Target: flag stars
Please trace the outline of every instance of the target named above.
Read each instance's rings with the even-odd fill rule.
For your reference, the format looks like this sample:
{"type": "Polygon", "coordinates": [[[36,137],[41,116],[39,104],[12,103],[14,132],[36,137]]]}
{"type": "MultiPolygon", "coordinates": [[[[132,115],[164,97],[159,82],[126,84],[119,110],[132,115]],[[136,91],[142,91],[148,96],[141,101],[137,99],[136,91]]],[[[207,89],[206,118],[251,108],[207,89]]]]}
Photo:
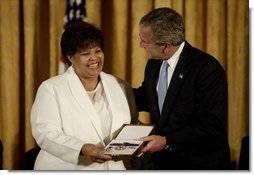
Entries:
{"type": "Polygon", "coordinates": [[[74,17],[74,10],[70,10],[69,14],[69,18],[71,21],[74,17]]]}
{"type": "Polygon", "coordinates": [[[76,4],[79,5],[82,3],[81,0],[76,0],[76,4]]]}

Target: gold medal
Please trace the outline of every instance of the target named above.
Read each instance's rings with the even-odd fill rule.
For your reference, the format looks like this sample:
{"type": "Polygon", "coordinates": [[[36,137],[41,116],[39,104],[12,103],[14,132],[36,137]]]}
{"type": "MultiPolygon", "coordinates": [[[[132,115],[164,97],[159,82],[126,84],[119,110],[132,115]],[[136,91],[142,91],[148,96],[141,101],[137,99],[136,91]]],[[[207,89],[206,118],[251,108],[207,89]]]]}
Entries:
{"type": "Polygon", "coordinates": [[[115,147],[115,150],[119,150],[118,151],[126,149],[126,146],[122,145],[118,145],[120,146],[115,147]]]}

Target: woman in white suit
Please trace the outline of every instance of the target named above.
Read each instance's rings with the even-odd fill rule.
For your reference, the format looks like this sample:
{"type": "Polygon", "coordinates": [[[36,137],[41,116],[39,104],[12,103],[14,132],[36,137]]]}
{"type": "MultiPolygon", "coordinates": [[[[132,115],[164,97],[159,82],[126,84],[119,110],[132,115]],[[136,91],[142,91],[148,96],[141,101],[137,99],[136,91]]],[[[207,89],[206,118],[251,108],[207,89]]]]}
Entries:
{"type": "Polygon", "coordinates": [[[104,55],[103,50],[104,44],[102,32],[94,26],[86,22],[80,22],[67,27],[61,38],[61,45],[62,53],[65,58],[71,65],[66,72],[45,81],[39,87],[31,112],[31,117],[32,133],[37,143],[41,149],[36,159],[34,169],[41,170],[124,170],[125,168],[123,161],[119,160],[114,160],[111,156],[104,154],[104,148],[116,134],[123,124],[133,123],[137,122],[137,112],[131,86],[127,83],[111,75],[102,72],[104,60],[104,55]]]}

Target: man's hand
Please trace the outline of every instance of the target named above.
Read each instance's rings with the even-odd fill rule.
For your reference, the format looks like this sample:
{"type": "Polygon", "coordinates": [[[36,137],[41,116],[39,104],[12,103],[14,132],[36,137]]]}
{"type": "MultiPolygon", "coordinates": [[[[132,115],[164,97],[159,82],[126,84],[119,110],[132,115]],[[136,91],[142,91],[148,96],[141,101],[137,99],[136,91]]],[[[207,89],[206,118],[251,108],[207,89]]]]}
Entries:
{"type": "Polygon", "coordinates": [[[108,155],[104,154],[105,150],[101,149],[100,149],[93,144],[84,144],[82,148],[81,153],[85,156],[91,157],[90,158],[91,160],[95,162],[102,163],[108,160],[111,160],[112,159],[110,155],[108,155]]]}
{"type": "Polygon", "coordinates": [[[142,141],[147,142],[147,143],[143,149],[140,151],[144,153],[147,152],[151,153],[155,152],[160,151],[165,148],[166,144],[166,140],[165,136],[153,135],[149,135],[151,136],[143,137],[141,139],[142,141]]]}

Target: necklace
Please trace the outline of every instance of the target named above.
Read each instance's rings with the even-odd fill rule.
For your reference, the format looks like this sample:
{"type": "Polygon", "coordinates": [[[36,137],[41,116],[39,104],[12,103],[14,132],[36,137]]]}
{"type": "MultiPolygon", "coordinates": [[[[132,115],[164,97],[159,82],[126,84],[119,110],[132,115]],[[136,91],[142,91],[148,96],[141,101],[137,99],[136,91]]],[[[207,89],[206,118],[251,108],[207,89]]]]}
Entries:
{"type": "Polygon", "coordinates": [[[95,89],[92,91],[87,91],[87,93],[93,103],[97,101],[101,98],[102,94],[103,91],[101,82],[99,82],[95,89]]]}

